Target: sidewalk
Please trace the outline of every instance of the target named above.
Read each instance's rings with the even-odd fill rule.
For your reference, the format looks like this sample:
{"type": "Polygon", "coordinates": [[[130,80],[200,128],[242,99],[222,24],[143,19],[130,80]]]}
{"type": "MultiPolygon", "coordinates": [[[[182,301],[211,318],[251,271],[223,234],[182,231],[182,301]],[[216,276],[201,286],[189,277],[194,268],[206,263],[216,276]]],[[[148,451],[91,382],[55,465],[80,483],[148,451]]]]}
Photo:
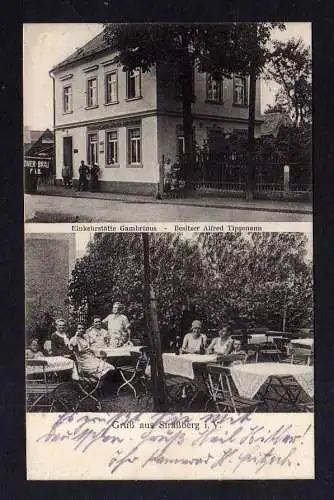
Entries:
{"type": "Polygon", "coordinates": [[[163,204],[176,206],[178,205],[208,208],[214,208],[243,210],[262,211],[303,214],[312,214],[312,204],[306,202],[271,200],[256,200],[248,201],[238,198],[232,198],[216,196],[195,195],[185,198],[156,200],[153,196],[122,194],[106,192],[93,193],[88,192],[79,192],[72,189],[66,189],[62,187],[50,186],[52,187],[39,187],[37,194],[42,195],[66,197],[118,201],[122,203],[145,203],[162,205],[163,204]]]}

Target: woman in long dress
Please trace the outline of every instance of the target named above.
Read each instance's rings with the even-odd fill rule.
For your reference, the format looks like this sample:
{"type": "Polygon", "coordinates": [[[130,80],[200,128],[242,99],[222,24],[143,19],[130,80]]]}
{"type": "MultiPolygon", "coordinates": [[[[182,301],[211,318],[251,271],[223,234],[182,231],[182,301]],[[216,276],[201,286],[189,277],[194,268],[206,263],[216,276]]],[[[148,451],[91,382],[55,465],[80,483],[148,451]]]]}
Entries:
{"type": "Polygon", "coordinates": [[[83,324],[78,324],[76,334],[71,339],[69,343],[69,347],[74,353],[77,363],[79,372],[78,376],[82,375],[89,378],[92,377],[98,379],[105,375],[109,371],[115,370],[115,367],[104,360],[97,357],[90,347],[89,342],[85,335],[85,328],[83,324]]]}

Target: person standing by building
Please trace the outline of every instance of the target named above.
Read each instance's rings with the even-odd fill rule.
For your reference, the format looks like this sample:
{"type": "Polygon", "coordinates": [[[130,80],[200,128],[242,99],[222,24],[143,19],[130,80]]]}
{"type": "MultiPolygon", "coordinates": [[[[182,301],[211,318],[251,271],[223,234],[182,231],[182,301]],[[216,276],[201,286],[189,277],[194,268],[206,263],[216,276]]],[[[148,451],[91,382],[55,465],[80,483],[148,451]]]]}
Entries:
{"type": "Polygon", "coordinates": [[[99,190],[99,181],[98,177],[100,169],[99,170],[99,166],[95,163],[92,167],[90,172],[91,176],[91,192],[98,192],[99,190]]]}
{"type": "Polygon", "coordinates": [[[78,191],[86,191],[88,186],[88,181],[87,177],[89,172],[89,167],[86,165],[85,164],[83,160],[82,159],[79,169],[79,178],[78,191]]]}
{"type": "Polygon", "coordinates": [[[63,184],[66,189],[67,189],[71,187],[70,180],[70,167],[66,165],[64,165],[62,169],[63,184]]]}

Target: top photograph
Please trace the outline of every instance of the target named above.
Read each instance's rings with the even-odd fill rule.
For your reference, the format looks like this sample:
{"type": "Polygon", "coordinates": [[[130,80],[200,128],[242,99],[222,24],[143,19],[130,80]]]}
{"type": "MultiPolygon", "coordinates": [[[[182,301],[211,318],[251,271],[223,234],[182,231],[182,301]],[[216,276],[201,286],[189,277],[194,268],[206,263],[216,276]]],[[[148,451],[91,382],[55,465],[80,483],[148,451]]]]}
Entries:
{"type": "Polygon", "coordinates": [[[259,23],[181,24],[112,24],[28,23],[23,25],[23,154],[25,223],[116,222],[218,222],[231,221],[282,222],[312,222],[312,68],[311,23],[259,23]]]}

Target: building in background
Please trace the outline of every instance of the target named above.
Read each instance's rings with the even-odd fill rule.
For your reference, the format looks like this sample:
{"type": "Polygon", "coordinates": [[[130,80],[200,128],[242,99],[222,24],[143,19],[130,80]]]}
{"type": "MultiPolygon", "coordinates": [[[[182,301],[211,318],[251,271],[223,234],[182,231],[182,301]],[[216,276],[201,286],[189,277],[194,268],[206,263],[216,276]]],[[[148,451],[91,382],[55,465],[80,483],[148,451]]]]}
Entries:
{"type": "MultiPolygon", "coordinates": [[[[78,178],[78,171],[81,160],[90,165],[97,163],[100,168],[101,190],[142,194],[154,194],[160,181],[162,160],[169,157],[173,164],[178,154],[184,152],[184,142],[182,122],[182,103],[176,82],[171,78],[170,69],[166,66],[153,67],[147,74],[140,71],[124,72],[111,49],[107,48],[101,33],[52,69],[49,73],[54,80],[54,112],[56,155],[56,178],[60,183],[62,166],[70,166],[74,180],[78,178]]],[[[247,77],[238,76],[218,82],[212,79],[208,74],[194,71],[194,91],[195,101],[192,106],[194,136],[197,146],[219,142],[219,138],[227,131],[246,130],[248,119],[249,83],[247,77]]],[[[259,135],[262,122],[260,108],[260,82],[258,80],[256,102],[256,135],[259,135]]]]}
{"type": "Polygon", "coordinates": [[[24,126],[23,139],[24,149],[24,153],[30,149],[33,144],[37,141],[43,133],[43,130],[33,130],[28,126],[24,126]]]}
{"type": "Polygon", "coordinates": [[[67,300],[69,279],[75,264],[76,253],[75,238],[75,234],[49,233],[38,234],[30,233],[25,234],[25,316],[26,332],[27,338],[36,335],[38,329],[43,322],[46,314],[48,314],[54,318],[59,317],[68,318],[68,304],[67,300]]]}
{"type": "Polygon", "coordinates": [[[36,192],[37,184],[53,185],[55,178],[55,166],[54,155],[55,157],[54,133],[48,129],[43,132],[41,132],[37,140],[31,144],[26,143],[24,154],[24,158],[25,188],[27,193],[31,193],[36,192]]]}

